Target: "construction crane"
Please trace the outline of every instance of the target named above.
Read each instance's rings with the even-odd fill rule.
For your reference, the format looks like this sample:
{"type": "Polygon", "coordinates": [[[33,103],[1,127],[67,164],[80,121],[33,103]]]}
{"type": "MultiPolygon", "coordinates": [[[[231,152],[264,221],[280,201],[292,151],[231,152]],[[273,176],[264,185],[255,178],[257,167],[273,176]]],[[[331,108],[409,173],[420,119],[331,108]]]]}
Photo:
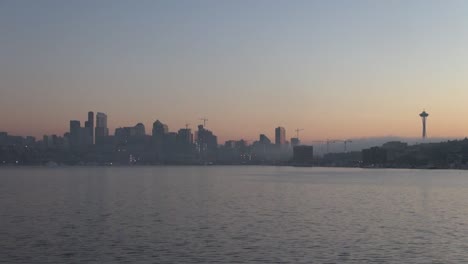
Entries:
{"type": "Polygon", "coordinates": [[[328,139],[326,140],[327,148],[327,153],[329,153],[329,146],[330,144],[338,142],[340,140],[332,140],[328,139]]]}
{"type": "Polygon", "coordinates": [[[331,141],[331,143],[342,142],[344,143],[344,152],[347,152],[347,145],[348,143],[352,143],[354,141],[347,139],[345,140],[335,140],[331,141]]]}
{"type": "Polygon", "coordinates": [[[320,144],[326,143],[326,141],[322,141],[318,140],[319,141],[310,141],[308,142],[318,143],[322,143],[320,144]]]}
{"type": "Polygon", "coordinates": [[[198,120],[202,120],[203,122],[203,123],[204,128],[206,125],[206,121],[208,121],[208,119],[204,117],[203,117],[198,120]]]}
{"type": "MultiPolygon", "coordinates": [[[[313,143],[318,143],[322,146],[324,146],[322,145],[328,142],[326,141],[321,140],[318,140],[314,141],[309,141],[313,143]]],[[[328,143],[327,145],[327,153],[328,151],[328,143]]],[[[323,152],[323,148],[321,146],[322,151],[320,152],[323,152]]]]}
{"type": "Polygon", "coordinates": [[[342,141],[344,142],[344,151],[347,152],[347,143],[351,143],[354,141],[350,140],[346,140],[342,141]]]}
{"type": "Polygon", "coordinates": [[[344,143],[344,152],[347,152],[347,147],[348,143],[352,143],[354,141],[347,139],[343,140],[327,140],[327,153],[329,149],[329,144],[334,143],[340,142],[344,143]]]}
{"type": "Polygon", "coordinates": [[[326,153],[329,153],[330,151],[330,144],[338,142],[340,142],[340,140],[328,139],[327,140],[313,141],[311,141],[311,142],[323,144],[326,144],[326,153]]]}
{"type": "Polygon", "coordinates": [[[305,130],[303,129],[299,129],[299,128],[295,130],[296,132],[296,138],[299,139],[299,132],[305,130]]]}

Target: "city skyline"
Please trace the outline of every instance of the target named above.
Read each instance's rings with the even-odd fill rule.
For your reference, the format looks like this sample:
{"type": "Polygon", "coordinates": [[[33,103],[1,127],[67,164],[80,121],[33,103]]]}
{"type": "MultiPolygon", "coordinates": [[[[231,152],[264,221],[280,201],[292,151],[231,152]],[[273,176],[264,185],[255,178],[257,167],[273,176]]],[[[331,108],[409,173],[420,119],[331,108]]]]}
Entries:
{"type": "MultiPolygon", "coordinates": [[[[136,133],[143,136],[151,136],[157,134],[161,135],[171,133],[175,134],[189,132],[182,137],[192,137],[192,142],[194,139],[191,132],[201,128],[210,129],[206,124],[210,120],[205,117],[197,119],[196,125],[192,127],[192,123],[185,123],[184,127],[175,127],[171,129],[166,123],[163,123],[158,119],[148,126],[140,122],[129,125],[120,125],[111,130],[107,124],[107,114],[101,112],[87,111],[87,117],[83,122],[79,119],[75,119],[69,120],[68,129],[63,133],[53,133],[36,136],[32,133],[25,135],[12,134],[10,131],[5,130],[0,132],[5,132],[11,135],[16,136],[40,139],[44,137],[68,137],[75,131],[74,135],[83,134],[79,136],[85,142],[80,144],[92,145],[107,142],[106,137],[110,136],[114,137],[124,130],[129,130],[137,129],[132,132],[128,131],[124,133],[136,133]]],[[[219,145],[230,142],[240,141],[244,141],[249,145],[257,141],[273,143],[276,145],[289,145],[293,146],[300,145],[327,145],[327,150],[330,143],[344,143],[346,152],[346,145],[357,141],[366,144],[371,142],[390,141],[405,141],[409,143],[440,142],[440,141],[461,139],[466,137],[457,138],[455,137],[427,137],[426,128],[426,119],[429,114],[424,110],[418,115],[423,118],[422,129],[422,137],[401,137],[397,136],[367,137],[343,138],[324,138],[317,140],[305,140],[298,134],[305,129],[294,129],[295,134],[288,136],[286,132],[288,129],[281,126],[276,127],[269,130],[272,134],[263,131],[254,137],[250,138],[243,136],[235,138],[225,138],[217,136],[219,145]],[[273,138],[270,141],[269,137],[273,138]]]]}
{"type": "MultiPolygon", "coordinates": [[[[257,140],[259,135],[264,135],[273,139],[273,143],[282,142],[286,141],[290,143],[290,139],[299,139],[301,143],[314,144],[320,141],[333,140],[367,139],[380,138],[400,138],[415,139],[420,138],[423,140],[427,138],[440,139],[445,139],[466,138],[466,136],[432,136],[430,137],[426,135],[426,121],[423,121],[423,136],[405,136],[393,135],[371,136],[366,137],[362,136],[343,138],[335,137],[319,138],[307,137],[307,133],[303,133],[298,137],[298,131],[308,132],[303,129],[294,129],[276,125],[251,137],[244,135],[240,135],[236,137],[228,137],[225,135],[219,135],[220,142],[232,140],[242,140],[253,141],[257,140]],[[291,134],[285,134],[289,128],[291,134]],[[297,135],[293,134],[294,130],[297,135]]],[[[95,143],[96,135],[103,136],[114,136],[116,131],[123,128],[141,125],[148,129],[144,131],[144,135],[152,135],[151,128],[157,122],[162,122],[157,118],[149,124],[141,122],[136,122],[124,124],[119,124],[113,127],[108,127],[108,117],[107,113],[91,111],[87,111],[87,118],[82,122],[80,118],[76,118],[68,120],[65,130],[62,132],[52,131],[47,134],[40,134],[33,132],[27,132],[23,134],[15,133],[6,129],[3,129],[4,132],[23,137],[32,136],[39,139],[45,136],[49,136],[53,135],[62,136],[70,132],[72,126],[77,126],[83,129],[93,129],[88,132],[95,143]]],[[[213,129],[208,125],[210,120],[205,117],[196,119],[195,118],[193,123],[184,123],[184,126],[176,127],[169,126],[170,121],[165,121],[164,125],[167,132],[176,132],[180,129],[195,129],[200,125],[204,125],[206,128],[213,129]]],[[[419,114],[420,119],[422,114],[427,112],[423,109],[423,113],[419,114]]],[[[421,128],[419,124],[419,134],[421,135],[421,128]]]]}
{"type": "Polygon", "coordinates": [[[427,138],[426,119],[429,115],[425,110],[418,115],[422,118],[422,137],[415,141],[398,138],[351,139],[330,139],[308,142],[301,141],[299,134],[303,129],[295,129],[296,134],[287,141],[287,130],[281,126],[274,128],[274,143],[266,134],[259,134],[256,141],[244,138],[219,141],[216,132],[207,128],[206,123],[209,119],[205,117],[198,119],[204,123],[198,125],[193,131],[187,123],[184,128],[170,130],[168,125],[158,119],[154,121],[151,130],[141,123],[131,126],[119,126],[111,136],[107,124],[107,113],[88,111],[84,122],[78,119],[69,120],[69,129],[63,136],[54,134],[36,138],[29,136],[23,137],[0,130],[0,148],[1,164],[31,165],[36,164],[100,165],[171,164],[198,165],[221,164],[229,165],[288,164],[307,165],[316,164],[338,166],[400,166],[428,166],[428,159],[438,162],[441,167],[449,166],[462,168],[468,138],[458,140],[427,138]],[[451,157],[441,158],[440,151],[451,153],[451,157]],[[457,151],[462,156],[452,155],[457,151]],[[450,158],[452,162],[446,162],[450,158]]]}
{"type": "Polygon", "coordinates": [[[353,138],[395,136],[419,138],[421,134],[420,117],[414,114],[426,109],[431,112],[427,136],[463,138],[468,134],[468,122],[459,122],[459,117],[468,114],[464,99],[468,97],[467,83],[468,39],[468,3],[461,1],[393,1],[389,2],[355,1],[351,4],[343,1],[297,1],[287,4],[281,1],[201,1],[197,2],[155,1],[130,3],[123,1],[42,1],[38,3],[2,1],[0,5],[0,33],[2,37],[0,69],[0,112],[1,130],[21,136],[33,135],[39,139],[42,135],[63,134],[68,130],[68,121],[91,109],[109,114],[108,126],[111,133],[119,126],[131,126],[142,122],[148,129],[156,119],[163,120],[171,128],[183,128],[187,122],[195,129],[200,117],[208,117],[207,127],[217,132],[221,141],[232,139],[255,139],[264,132],[271,139],[275,138],[271,127],[284,126],[292,136],[294,129],[302,128],[301,140],[305,142],[330,138],[353,138]]]}

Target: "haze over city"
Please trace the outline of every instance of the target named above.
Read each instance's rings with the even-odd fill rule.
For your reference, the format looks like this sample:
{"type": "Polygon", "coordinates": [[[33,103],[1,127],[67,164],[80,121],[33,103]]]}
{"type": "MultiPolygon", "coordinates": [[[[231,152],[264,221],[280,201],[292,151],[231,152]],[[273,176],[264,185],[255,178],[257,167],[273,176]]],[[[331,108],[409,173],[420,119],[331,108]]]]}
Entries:
{"type": "Polygon", "coordinates": [[[41,0],[0,0],[0,263],[292,263],[459,263],[468,258],[468,105],[468,0],[41,0]]]}
{"type": "Polygon", "coordinates": [[[173,131],[190,123],[195,129],[200,117],[208,117],[207,127],[215,132],[221,141],[232,139],[256,139],[262,132],[273,138],[273,128],[279,126],[288,128],[287,138],[294,136],[294,129],[302,127],[301,140],[305,142],[320,139],[392,136],[421,137],[421,121],[418,115],[425,108],[430,114],[428,121],[428,137],[465,137],[468,130],[468,122],[462,121],[468,110],[465,106],[468,62],[468,2],[463,1],[135,1],[0,1],[0,33],[2,37],[0,48],[0,110],[1,130],[11,134],[41,136],[45,134],[62,134],[68,131],[69,120],[82,119],[84,113],[91,110],[108,113],[110,132],[121,126],[132,126],[140,122],[149,128],[156,119],[164,121],[173,131]]]}

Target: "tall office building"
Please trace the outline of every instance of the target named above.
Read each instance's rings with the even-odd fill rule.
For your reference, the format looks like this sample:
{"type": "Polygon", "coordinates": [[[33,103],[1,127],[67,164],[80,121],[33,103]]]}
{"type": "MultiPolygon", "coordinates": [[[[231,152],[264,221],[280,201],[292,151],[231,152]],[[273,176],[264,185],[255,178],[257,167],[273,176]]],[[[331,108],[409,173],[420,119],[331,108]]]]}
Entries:
{"type": "Polygon", "coordinates": [[[133,144],[137,143],[139,144],[144,142],[145,140],[145,128],[143,124],[142,123],[138,123],[138,124],[132,127],[124,127],[116,128],[115,131],[115,139],[118,144],[133,144]]]}
{"type": "Polygon", "coordinates": [[[218,146],[217,143],[217,138],[213,133],[213,132],[204,128],[202,124],[198,126],[198,130],[196,133],[196,141],[198,150],[201,155],[202,159],[210,159],[214,158],[218,146]]]}
{"type": "Polygon", "coordinates": [[[193,143],[193,133],[192,135],[191,129],[187,128],[183,129],[180,129],[178,132],[178,142],[182,145],[192,145],[193,143]]]}
{"type": "Polygon", "coordinates": [[[80,121],[76,120],[71,120],[70,125],[69,144],[72,149],[80,149],[94,144],[94,113],[90,111],[88,114],[88,118],[85,122],[84,127],[81,127],[80,121]]]}
{"type": "Polygon", "coordinates": [[[94,114],[91,110],[89,113],[88,111],[88,119],[85,123],[85,127],[87,131],[88,134],[87,139],[87,144],[92,145],[94,142],[94,114]]]}
{"type": "Polygon", "coordinates": [[[71,120],[70,123],[70,131],[69,131],[71,135],[76,134],[77,134],[81,126],[80,123],[80,121],[76,120],[71,120]]]}
{"type": "Polygon", "coordinates": [[[81,132],[81,126],[80,121],[76,120],[71,120],[70,123],[70,136],[69,141],[71,149],[72,148],[76,148],[82,143],[80,142],[82,137],[81,132]]]}
{"type": "Polygon", "coordinates": [[[103,113],[99,112],[96,114],[96,118],[95,137],[95,142],[96,144],[100,144],[104,142],[105,137],[109,136],[109,131],[107,125],[107,115],[103,113]]]}
{"type": "Polygon", "coordinates": [[[164,124],[158,120],[157,120],[153,123],[152,134],[152,135],[154,139],[159,138],[162,140],[163,136],[168,133],[168,126],[165,124],[164,124]]]}
{"type": "Polygon", "coordinates": [[[278,145],[285,145],[286,143],[286,135],[285,128],[283,127],[277,127],[275,130],[275,144],[278,145]]]}
{"type": "Polygon", "coordinates": [[[269,145],[267,144],[271,144],[271,140],[265,135],[264,134],[260,134],[259,139],[259,143],[269,145]]]}
{"type": "Polygon", "coordinates": [[[155,150],[156,160],[160,160],[164,159],[165,153],[164,148],[165,144],[164,143],[166,139],[166,135],[168,134],[168,126],[157,119],[153,124],[152,133],[152,139],[153,149],[155,150]]]}
{"type": "Polygon", "coordinates": [[[134,128],[134,130],[131,130],[134,131],[134,135],[133,132],[132,133],[132,135],[139,137],[145,136],[146,135],[145,131],[145,127],[142,123],[138,123],[134,128]]]}

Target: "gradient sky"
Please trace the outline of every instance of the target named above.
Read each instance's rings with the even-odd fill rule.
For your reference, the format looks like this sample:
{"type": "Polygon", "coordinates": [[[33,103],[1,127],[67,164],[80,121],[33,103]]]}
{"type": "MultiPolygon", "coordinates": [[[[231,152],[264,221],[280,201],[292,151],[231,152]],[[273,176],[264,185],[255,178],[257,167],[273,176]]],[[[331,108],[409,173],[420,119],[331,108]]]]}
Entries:
{"type": "Polygon", "coordinates": [[[324,1],[246,1],[190,1],[93,1],[36,1],[0,0],[0,131],[23,135],[62,134],[68,130],[69,119],[84,121],[89,110],[107,113],[111,132],[117,127],[144,123],[148,133],[156,118],[166,123],[173,132],[189,122],[193,129],[203,115],[209,119],[207,126],[222,139],[257,139],[260,132],[273,138],[274,127],[281,125],[287,129],[287,138],[293,136],[295,128],[305,128],[301,135],[303,140],[381,136],[419,137],[421,133],[421,123],[418,113],[425,109],[429,112],[428,137],[465,137],[468,132],[468,1],[324,1]]]}

